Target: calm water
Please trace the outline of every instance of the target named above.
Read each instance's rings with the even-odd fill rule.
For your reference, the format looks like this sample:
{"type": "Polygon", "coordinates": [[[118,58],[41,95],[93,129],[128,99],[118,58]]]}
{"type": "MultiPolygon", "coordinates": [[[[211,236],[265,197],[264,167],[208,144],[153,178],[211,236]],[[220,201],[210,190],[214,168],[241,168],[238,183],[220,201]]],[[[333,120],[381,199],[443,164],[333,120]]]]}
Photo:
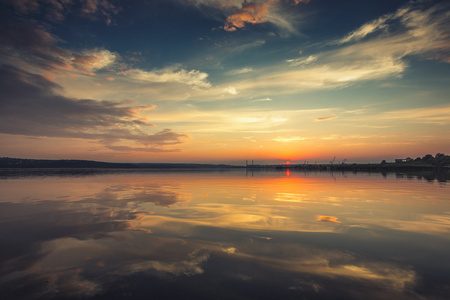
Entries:
{"type": "Polygon", "coordinates": [[[156,172],[50,176],[3,176],[0,180],[0,293],[2,299],[300,299],[450,299],[450,183],[416,176],[339,173],[261,172],[247,173],[243,170],[220,172],[156,172]]]}

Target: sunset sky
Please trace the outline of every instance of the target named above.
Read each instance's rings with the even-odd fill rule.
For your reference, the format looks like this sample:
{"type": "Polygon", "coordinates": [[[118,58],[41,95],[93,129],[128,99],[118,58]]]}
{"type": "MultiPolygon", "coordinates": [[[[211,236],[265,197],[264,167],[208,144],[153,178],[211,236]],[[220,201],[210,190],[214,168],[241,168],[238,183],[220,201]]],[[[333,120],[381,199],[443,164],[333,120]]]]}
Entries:
{"type": "Polygon", "coordinates": [[[449,1],[357,0],[133,0],[0,0],[0,156],[55,159],[82,159],[125,162],[191,162],[244,164],[247,159],[262,163],[315,161],[323,162],[346,159],[350,162],[372,162],[440,153],[450,154],[450,5],[449,1]]]}

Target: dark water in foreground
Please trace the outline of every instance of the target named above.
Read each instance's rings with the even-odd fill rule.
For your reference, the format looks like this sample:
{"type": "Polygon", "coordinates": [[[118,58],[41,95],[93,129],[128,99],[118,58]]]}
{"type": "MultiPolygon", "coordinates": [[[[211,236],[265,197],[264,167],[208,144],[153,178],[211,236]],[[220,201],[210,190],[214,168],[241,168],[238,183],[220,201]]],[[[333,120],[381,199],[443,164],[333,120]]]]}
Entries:
{"type": "Polygon", "coordinates": [[[450,195],[449,182],[397,175],[276,172],[256,172],[251,174],[239,170],[223,172],[161,172],[50,176],[3,176],[0,180],[0,299],[450,299],[450,195]]]}

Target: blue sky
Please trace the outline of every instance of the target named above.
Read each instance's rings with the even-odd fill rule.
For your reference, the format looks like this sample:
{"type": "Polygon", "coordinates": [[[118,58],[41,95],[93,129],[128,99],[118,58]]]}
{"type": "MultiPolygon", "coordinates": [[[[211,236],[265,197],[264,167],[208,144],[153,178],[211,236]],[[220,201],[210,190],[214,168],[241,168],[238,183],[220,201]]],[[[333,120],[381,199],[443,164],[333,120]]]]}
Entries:
{"type": "Polygon", "coordinates": [[[172,162],[240,162],[250,159],[266,162],[285,161],[328,161],[335,157],[353,162],[422,156],[428,153],[450,152],[450,134],[450,5],[445,1],[387,1],[207,0],[127,1],[89,0],[2,0],[0,28],[0,136],[4,142],[0,146],[2,156],[34,158],[75,158],[113,161],[172,162]]]}

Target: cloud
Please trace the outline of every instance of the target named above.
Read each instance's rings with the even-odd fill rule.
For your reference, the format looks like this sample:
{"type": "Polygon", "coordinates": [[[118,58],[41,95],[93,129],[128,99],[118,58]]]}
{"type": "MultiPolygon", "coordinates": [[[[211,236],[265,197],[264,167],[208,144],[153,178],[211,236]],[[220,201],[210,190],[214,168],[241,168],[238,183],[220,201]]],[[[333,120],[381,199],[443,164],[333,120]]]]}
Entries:
{"type": "Polygon", "coordinates": [[[208,88],[212,85],[207,81],[208,74],[197,70],[191,70],[189,71],[184,69],[179,65],[168,67],[163,69],[150,71],[146,71],[139,69],[131,69],[121,73],[135,80],[143,82],[166,83],[172,82],[186,84],[198,88],[208,88]]]}
{"type": "Polygon", "coordinates": [[[227,72],[227,74],[232,75],[236,75],[245,74],[251,72],[255,71],[254,70],[254,69],[250,67],[246,67],[244,68],[232,70],[227,72]]]}
{"type": "Polygon", "coordinates": [[[224,30],[229,31],[234,31],[238,28],[243,28],[246,23],[257,24],[267,22],[267,17],[266,17],[269,12],[269,7],[272,3],[268,2],[261,4],[257,4],[253,2],[244,2],[242,5],[242,9],[228,17],[226,22],[224,26],[224,30]]]}
{"type": "Polygon", "coordinates": [[[257,24],[270,23],[274,25],[283,32],[290,33],[297,33],[293,25],[294,21],[292,16],[286,8],[287,5],[297,5],[301,3],[307,3],[310,1],[304,0],[255,0],[251,1],[243,0],[231,0],[227,1],[215,0],[192,0],[191,3],[193,3],[199,7],[205,6],[214,8],[220,11],[226,16],[226,20],[224,24],[223,29],[230,32],[245,28],[247,24],[257,24]]]}
{"type": "Polygon", "coordinates": [[[336,116],[332,116],[328,117],[316,118],[315,121],[324,121],[334,119],[338,117],[336,116]]]}
{"type": "MultiPolygon", "coordinates": [[[[210,69],[223,70],[227,70],[229,67],[229,62],[234,60],[239,55],[243,52],[251,53],[254,48],[260,47],[266,44],[266,41],[261,39],[253,40],[244,39],[240,40],[231,39],[233,40],[226,39],[220,42],[214,43],[213,47],[207,49],[203,52],[200,52],[196,60],[197,65],[210,69]]],[[[234,69],[226,71],[225,75],[242,75],[254,71],[254,69],[250,67],[244,67],[246,68],[234,69]]]]}
{"type": "Polygon", "coordinates": [[[152,152],[161,151],[175,151],[166,147],[181,144],[188,138],[185,134],[174,133],[169,128],[155,134],[149,134],[144,129],[154,126],[143,121],[139,113],[142,110],[155,109],[154,105],[132,107],[126,106],[128,102],[98,101],[87,99],[76,99],[65,97],[57,93],[61,88],[56,84],[40,75],[33,74],[12,66],[2,65],[0,69],[0,132],[5,134],[50,137],[77,138],[83,139],[96,140],[113,150],[123,151],[124,149],[114,149],[126,141],[126,149],[132,151],[136,146],[138,151],[142,151],[143,147],[152,152]]]}
{"type": "Polygon", "coordinates": [[[0,48],[0,53],[1,57],[11,63],[20,64],[27,64],[46,69],[53,69],[57,68],[66,69],[71,67],[67,61],[72,57],[70,51],[55,46],[59,39],[47,31],[41,26],[32,26],[24,22],[14,21],[9,23],[0,21],[0,29],[2,41],[0,48]]]}
{"type": "Polygon", "coordinates": [[[229,83],[236,87],[242,95],[260,96],[269,94],[291,94],[304,91],[346,87],[357,82],[372,80],[384,80],[390,78],[400,77],[408,67],[408,61],[415,57],[421,59],[438,59],[442,61],[450,61],[450,23],[447,10],[440,6],[425,7],[412,5],[402,8],[392,14],[370,22],[371,26],[363,26],[337,42],[333,42],[330,50],[304,57],[288,60],[289,65],[285,67],[281,64],[260,68],[258,73],[249,78],[229,83]]]}
{"type": "Polygon", "coordinates": [[[450,48],[450,34],[448,14],[449,5],[440,4],[429,7],[426,6],[427,2],[419,2],[415,4],[410,4],[399,9],[395,13],[387,14],[373,21],[367,23],[336,42],[338,44],[357,42],[369,36],[373,37],[374,42],[379,44],[370,50],[368,46],[362,54],[368,54],[373,55],[375,51],[379,51],[378,56],[389,56],[395,59],[400,59],[408,55],[417,54],[432,53],[443,61],[447,61],[449,57],[448,52],[450,48]]]}
{"type": "Polygon", "coordinates": [[[83,51],[81,54],[75,53],[72,60],[72,63],[77,69],[89,71],[91,72],[91,74],[95,71],[100,70],[112,65],[117,59],[118,55],[114,53],[104,49],[91,49],[92,50],[83,51]]]}
{"type": "Polygon", "coordinates": [[[423,107],[419,108],[407,109],[385,112],[377,117],[379,119],[385,119],[400,120],[408,122],[417,123],[424,123],[442,125],[446,125],[450,124],[450,106],[445,106],[423,107]]]}
{"type": "MultiPolygon", "coordinates": [[[[251,133],[265,133],[263,134],[273,133],[279,135],[283,134],[285,136],[279,136],[278,139],[291,139],[294,137],[286,132],[286,126],[298,120],[309,120],[310,116],[316,114],[330,114],[335,109],[294,110],[296,109],[284,110],[278,110],[270,107],[258,108],[253,107],[248,109],[236,108],[203,111],[199,110],[186,110],[176,113],[176,119],[183,124],[184,128],[188,128],[190,133],[200,133],[205,132],[209,133],[230,132],[238,133],[236,132],[248,133],[242,136],[251,136],[251,133]]],[[[171,122],[175,115],[171,112],[169,113],[160,113],[154,117],[154,121],[162,123],[171,122]]],[[[306,137],[293,136],[298,140],[305,139],[306,137]]],[[[296,132],[303,129],[297,129],[296,132]]],[[[293,130],[287,130],[289,132],[293,130]]]]}
{"type": "Polygon", "coordinates": [[[235,87],[230,86],[228,87],[223,89],[223,92],[226,93],[230,94],[231,95],[237,95],[239,93],[236,89],[235,87]]]}
{"type": "Polygon", "coordinates": [[[389,26],[386,23],[386,21],[392,19],[394,15],[390,14],[373,21],[372,21],[361,26],[361,27],[354,31],[350,33],[345,37],[337,41],[336,43],[340,44],[347,43],[353,41],[358,41],[362,39],[368,35],[375,32],[376,31],[381,29],[385,29],[389,26]]]}
{"type": "MultiPolygon", "coordinates": [[[[397,60],[393,60],[389,57],[377,59],[375,58],[362,61],[357,61],[357,57],[349,55],[341,59],[334,60],[332,59],[328,62],[324,62],[304,68],[286,69],[281,69],[276,71],[272,68],[268,68],[258,76],[232,83],[243,95],[291,94],[304,91],[344,87],[355,82],[370,80],[383,79],[400,75],[407,66],[404,62],[397,60]]],[[[338,53],[332,52],[329,57],[334,56],[336,57],[343,56],[338,53]]]]}
{"type": "Polygon", "coordinates": [[[67,85],[65,90],[70,91],[73,96],[85,92],[84,96],[89,98],[95,95],[99,98],[110,97],[111,91],[121,89],[120,94],[125,90],[147,95],[160,92],[162,96],[173,95],[178,100],[182,87],[163,83],[173,83],[185,85],[190,88],[200,89],[212,86],[207,80],[208,74],[197,70],[187,70],[180,65],[150,71],[131,68],[125,64],[119,54],[102,48],[96,48],[77,51],[65,49],[59,46],[64,41],[47,31],[45,27],[37,25],[33,26],[22,21],[7,22],[0,19],[0,33],[1,37],[0,50],[0,58],[19,69],[28,70],[33,73],[42,74],[61,83],[66,78],[77,77],[76,82],[70,81],[67,85]],[[93,83],[91,76],[96,76],[96,83],[95,90],[87,91],[93,83]],[[148,83],[156,83],[151,86],[151,91],[148,83]],[[131,84],[129,78],[134,79],[131,84]],[[79,90],[80,84],[84,88],[79,90]],[[117,76],[118,73],[126,76],[117,76]],[[107,89],[101,88],[103,84],[107,89]],[[110,84],[114,80],[114,85],[110,84]]]}
{"type": "Polygon", "coordinates": [[[309,138],[299,136],[296,136],[292,137],[278,137],[272,140],[280,142],[284,142],[301,141],[306,140],[309,138]]]}
{"type": "Polygon", "coordinates": [[[306,58],[304,58],[292,59],[286,61],[292,63],[289,65],[293,66],[297,66],[310,64],[317,60],[318,56],[311,55],[306,58]]]}
{"type": "Polygon", "coordinates": [[[340,223],[342,222],[338,221],[338,218],[333,216],[317,216],[317,221],[327,222],[340,223]]]}
{"type": "Polygon", "coordinates": [[[258,99],[252,100],[250,101],[252,102],[260,102],[271,101],[274,99],[267,97],[265,98],[258,99]]]}
{"type": "Polygon", "coordinates": [[[21,13],[26,14],[32,12],[38,11],[40,7],[40,4],[35,0],[12,0],[6,1],[6,0],[4,1],[12,5],[15,9],[21,13]]]}
{"type": "Polygon", "coordinates": [[[101,17],[106,19],[106,23],[110,25],[112,15],[118,14],[119,9],[108,0],[2,0],[11,5],[15,11],[21,14],[26,15],[38,13],[44,13],[45,19],[50,21],[57,22],[64,20],[67,15],[75,13],[80,16],[95,19],[101,17]]]}
{"type": "Polygon", "coordinates": [[[112,66],[119,58],[118,54],[107,50],[98,48],[81,51],[73,51],[62,48],[56,45],[62,40],[50,33],[42,26],[37,25],[33,26],[22,21],[4,22],[0,21],[0,29],[2,42],[0,48],[0,56],[10,64],[24,68],[33,68],[52,72],[56,71],[65,73],[69,72],[74,73],[93,75],[95,71],[112,66]]]}
{"type": "Polygon", "coordinates": [[[257,47],[259,47],[265,44],[266,42],[263,40],[257,40],[252,42],[241,44],[236,46],[230,47],[227,49],[228,51],[234,54],[245,51],[252,48],[257,47]]]}

